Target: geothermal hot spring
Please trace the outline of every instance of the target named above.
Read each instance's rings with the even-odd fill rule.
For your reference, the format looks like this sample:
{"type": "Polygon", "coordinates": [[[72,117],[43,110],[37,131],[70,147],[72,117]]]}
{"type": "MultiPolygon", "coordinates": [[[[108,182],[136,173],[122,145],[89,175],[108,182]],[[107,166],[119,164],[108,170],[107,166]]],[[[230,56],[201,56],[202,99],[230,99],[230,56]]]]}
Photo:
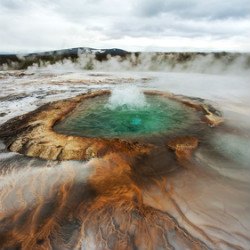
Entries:
{"type": "Polygon", "coordinates": [[[62,133],[81,136],[92,137],[117,138],[136,138],[153,136],[158,134],[171,133],[186,127],[192,123],[195,118],[191,111],[186,107],[179,103],[157,95],[145,95],[137,88],[132,86],[125,88],[113,89],[111,96],[103,96],[88,100],[83,101],[69,116],[54,127],[55,131],[62,133]]]}
{"type": "Polygon", "coordinates": [[[44,69],[32,69],[25,71],[2,71],[0,77],[1,89],[0,108],[0,249],[143,249],[250,249],[250,157],[249,76],[233,74],[207,74],[176,72],[93,72],[76,70],[68,71],[50,68],[44,69]]]}

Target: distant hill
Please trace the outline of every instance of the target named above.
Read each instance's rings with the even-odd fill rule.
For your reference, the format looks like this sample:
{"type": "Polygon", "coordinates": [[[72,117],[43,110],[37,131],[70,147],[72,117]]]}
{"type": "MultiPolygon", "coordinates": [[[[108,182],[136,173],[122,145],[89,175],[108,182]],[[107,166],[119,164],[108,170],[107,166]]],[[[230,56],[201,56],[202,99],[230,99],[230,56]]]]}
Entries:
{"type": "Polygon", "coordinates": [[[74,48],[58,50],[44,52],[36,53],[31,53],[26,56],[48,56],[52,55],[56,56],[60,55],[67,56],[78,56],[78,55],[83,53],[90,54],[109,54],[112,56],[123,56],[130,52],[128,52],[124,50],[116,48],[108,49],[98,49],[86,47],[77,47],[79,48],[74,48]]]}
{"type": "Polygon", "coordinates": [[[0,65],[6,65],[11,68],[16,69],[25,69],[29,66],[33,65],[35,63],[39,64],[41,61],[48,62],[52,64],[56,62],[61,61],[65,59],[69,59],[74,62],[80,57],[78,56],[84,54],[88,55],[90,54],[94,55],[95,59],[99,61],[107,60],[108,56],[114,57],[115,56],[125,57],[131,53],[121,49],[116,48],[108,49],[97,49],[85,47],[77,47],[79,48],[74,48],[58,50],[42,52],[37,53],[19,54],[0,54],[0,65]]]}

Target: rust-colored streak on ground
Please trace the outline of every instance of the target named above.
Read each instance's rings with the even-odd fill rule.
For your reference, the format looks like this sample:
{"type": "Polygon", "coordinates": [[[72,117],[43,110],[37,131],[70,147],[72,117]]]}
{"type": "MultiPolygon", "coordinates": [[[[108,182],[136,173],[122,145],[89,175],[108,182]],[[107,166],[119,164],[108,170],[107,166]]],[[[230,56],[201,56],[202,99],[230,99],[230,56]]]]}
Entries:
{"type": "MultiPolygon", "coordinates": [[[[111,153],[100,159],[94,159],[89,163],[91,171],[86,179],[79,177],[82,170],[71,167],[70,162],[66,169],[62,168],[58,178],[53,179],[57,172],[45,174],[38,180],[36,174],[23,180],[22,184],[18,182],[8,187],[3,200],[1,196],[2,206],[7,210],[2,210],[0,224],[0,249],[6,249],[49,249],[162,249],[173,249],[176,244],[188,249],[207,249],[210,242],[205,238],[194,236],[181,226],[178,222],[168,211],[168,205],[160,205],[163,197],[172,207],[171,198],[174,192],[166,189],[167,178],[148,177],[149,186],[145,189],[134,177],[135,166],[132,159],[123,154],[111,153]],[[18,201],[26,200],[25,204],[21,201],[18,208],[11,210],[7,209],[10,205],[7,199],[12,199],[15,193],[18,201]],[[19,188],[25,186],[25,181],[33,182],[29,191],[25,189],[20,192],[19,188]],[[27,198],[31,192],[34,196],[32,204],[27,198]],[[44,183],[46,187],[39,187],[39,183],[44,183]],[[148,189],[161,190],[156,193],[148,189]],[[27,192],[24,197],[17,194],[27,192]],[[50,174],[52,178],[48,178],[50,174]]],[[[83,163],[82,168],[86,168],[83,163]]]]}
{"type": "MultiPolygon", "coordinates": [[[[190,249],[207,249],[207,245],[200,240],[195,238],[184,229],[179,226],[176,220],[161,206],[161,209],[144,202],[144,198],[146,191],[133,179],[133,168],[118,155],[109,155],[103,160],[109,162],[107,169],[103,168],[102,162],[97,163],[96,172],[90,180],[91,184],[100,196],[100,198],[95,200],[88,209],[87,216],[83,216],[82,220],[84,225],[82,231],[84,242],[86,249],[90,249],[92,244],[97,244],[97,249],[174,249],[171,237],[176,237],[175,241],[190,249]],[[115,165],[109,163],[115,159],[115,165]]],[[[166,184],[164,179],[156,180],[152,178],[152,185],[159,189],[166,184]]],[[[166,195],[171,195],[171,192],[166,193],[166,188],[164,191],[166,195]]],[[[154,201],[157,205],[157,195],[154,201]]]]}

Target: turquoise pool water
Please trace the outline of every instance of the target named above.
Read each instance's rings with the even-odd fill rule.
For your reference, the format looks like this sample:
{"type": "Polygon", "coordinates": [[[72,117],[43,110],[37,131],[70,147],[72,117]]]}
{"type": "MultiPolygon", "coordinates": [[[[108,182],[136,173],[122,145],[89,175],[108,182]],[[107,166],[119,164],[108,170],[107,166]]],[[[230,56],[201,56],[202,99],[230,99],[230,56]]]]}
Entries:
{"type": "Polygon", "coordinates": [[[146,98],[146,105],[137,107],[132,107],[125,104],[117,107],[112,107],[109,103],[109,96],[96,97],[92,99],[86,100],[67,117],[53,127],[57,132],[67,134],[88,137],[100,137],[104,138],[125,137],[137,137],[157,134],[162,133],[170,133],[179,129],[181,129],[191,124],[195,118],[194,117],[194,112],[182,104],[160,96],[151,96],[149,94],[146,98]]]}

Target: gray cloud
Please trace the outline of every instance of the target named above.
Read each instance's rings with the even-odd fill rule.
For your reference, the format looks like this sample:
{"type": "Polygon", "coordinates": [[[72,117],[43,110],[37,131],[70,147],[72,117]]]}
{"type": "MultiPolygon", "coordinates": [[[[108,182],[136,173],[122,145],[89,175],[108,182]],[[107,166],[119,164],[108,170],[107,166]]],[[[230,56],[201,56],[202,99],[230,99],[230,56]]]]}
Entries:
{"type": "Polygon", "coordinates": [[[250,0],[244,0],[210,1],[200,0],[129,0],[125,1],[115,0],[53,0],[0,0],[0,51],[26,51],[56,49],[81,46],[86,46],[102,48],[119,47],[130,50],[146,50],[150,48],[154,50],[180,50],[189,48],[191,50],[227,50],[250,51],[250,0]]]}
{"type": "Polygon", "coordinates": [[[246,17],[250,15],[250,0],[233,0],[223,1],[213,0],[207,1],[191,0],[187,1],[183,0],[167,0],[169,1],[161,0],[154,0],[156,1],[148,0],[137,0],[136,4],[136,8],[141,15],[148,16],[153,16],[158,15],[162,13],[167,13],[176,15],[180,17],[199,18],[218,19],[237,18],[241,18],[246,17]]]}

